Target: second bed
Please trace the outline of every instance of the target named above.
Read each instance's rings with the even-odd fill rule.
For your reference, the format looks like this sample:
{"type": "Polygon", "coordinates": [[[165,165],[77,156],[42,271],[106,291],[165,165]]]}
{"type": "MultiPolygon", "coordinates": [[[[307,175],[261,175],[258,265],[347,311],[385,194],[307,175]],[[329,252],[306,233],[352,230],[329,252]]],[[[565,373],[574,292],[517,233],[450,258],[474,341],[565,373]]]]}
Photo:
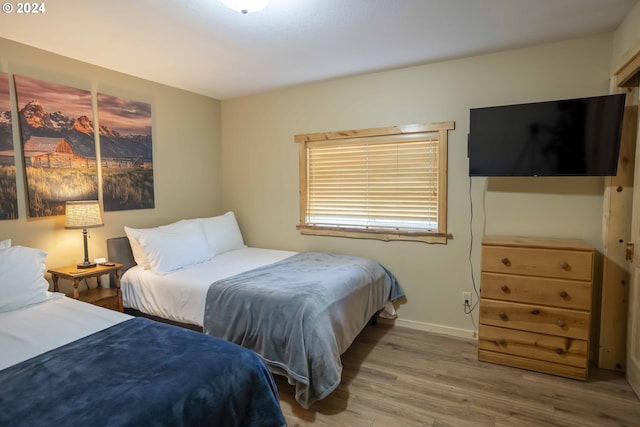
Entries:
{"type": "Polygon", "coordinates": [[[394,314],[392,302],[404,295],[395,277],[380,264],[368,258],[313,252],[296,252],[248,247],[242,247],[217,254],[208,260],[162,275],[135,263],[128,237],[108,239],[109,259],[126,265],[121,281],[124,306],[152,316],[201,328],[205,333],[223,338],[251,349],[258,353],[272,372],[286,377],[295,388],[296,400],[305,408],[328,395],[340,384],[342,369],[340,357],[373,316],[386,309],[389,316],[394,314]]]}

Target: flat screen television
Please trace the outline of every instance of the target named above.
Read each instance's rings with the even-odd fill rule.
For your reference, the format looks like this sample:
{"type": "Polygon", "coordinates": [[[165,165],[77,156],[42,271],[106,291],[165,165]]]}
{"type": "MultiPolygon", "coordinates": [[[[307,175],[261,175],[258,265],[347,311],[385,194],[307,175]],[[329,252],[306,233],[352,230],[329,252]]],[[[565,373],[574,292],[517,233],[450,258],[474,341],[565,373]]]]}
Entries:
{"type": "Polygon", "coordinates": [[[469,176],[616,176],[625,100],[624,94],[602,96],[470,109],[470,131],[468,139],[469,176]]]}

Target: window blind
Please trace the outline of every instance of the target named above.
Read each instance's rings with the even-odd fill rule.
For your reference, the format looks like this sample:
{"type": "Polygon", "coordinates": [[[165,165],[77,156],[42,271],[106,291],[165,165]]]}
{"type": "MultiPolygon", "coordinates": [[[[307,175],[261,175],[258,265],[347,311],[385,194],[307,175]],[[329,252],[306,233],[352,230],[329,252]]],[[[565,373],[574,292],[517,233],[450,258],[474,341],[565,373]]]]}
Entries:
{"type": "Polygon", "coordinates": [[[439,146],[437,137],[413,141],[392,141],[379,143],[321,144],[307,146],[307,197],[306,224],[313,226],[321,226],[374,229],[438,231],[439,146]]]}

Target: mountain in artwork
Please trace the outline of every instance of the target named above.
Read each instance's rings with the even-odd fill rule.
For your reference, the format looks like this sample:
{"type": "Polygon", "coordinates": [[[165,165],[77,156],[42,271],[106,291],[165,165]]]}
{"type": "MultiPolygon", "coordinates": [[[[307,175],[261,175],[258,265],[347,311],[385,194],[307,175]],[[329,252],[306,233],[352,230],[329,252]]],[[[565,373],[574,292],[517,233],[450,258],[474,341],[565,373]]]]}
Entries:
{"type": "MultiPolygon", "coordinates": [[[[70,144],[77,155],[92,158],[96,157],[93,122],[85,115],[75,118],[69,117],[59,111],[50,113],[36,100],[31,100],[19,112],[23,143],[33,136],[54,137],[64,138],[70,144]]],[[[104,126],[100,126],[101,157],[137,158],[151,159],[152,155],[151,135],[123,135],[116,131],[104,126]]],[[[2,113],[0,113],[0,126],[2,122],[2,113]]],[[[0,129],[0,139],[2,130],[0,129]]]]}

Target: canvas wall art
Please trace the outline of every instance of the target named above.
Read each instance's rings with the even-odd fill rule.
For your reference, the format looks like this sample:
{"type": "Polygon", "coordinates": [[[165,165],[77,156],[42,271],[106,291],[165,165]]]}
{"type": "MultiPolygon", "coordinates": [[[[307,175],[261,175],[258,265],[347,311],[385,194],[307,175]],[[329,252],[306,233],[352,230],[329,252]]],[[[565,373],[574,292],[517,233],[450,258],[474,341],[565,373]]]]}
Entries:
{"type": "Polygon", "coordinates": [[[0,73],[0,220],[11,219],[18,219],[15,156],[13,141],[12,116],[11,109],[9,85],[9,76],[5,73],[0,73]]]}
{"type": "Polygon", "coordinates": [[[102,184],[103,188],[103,205],[105,211],[113,211],[154,208],[154,191],[152,145],[152,121],[150,104],[104,94],[98,94],[98,109],[100,144],[102,184]]]}
{"type": "Polygon", "coordinates": [[[69,200],[98,200],[98,182],[91,92],[84,90],[17,75],[14,76],[26,178],[30,217],[44,217],[64,214],[65,202],[69,200]]]}

